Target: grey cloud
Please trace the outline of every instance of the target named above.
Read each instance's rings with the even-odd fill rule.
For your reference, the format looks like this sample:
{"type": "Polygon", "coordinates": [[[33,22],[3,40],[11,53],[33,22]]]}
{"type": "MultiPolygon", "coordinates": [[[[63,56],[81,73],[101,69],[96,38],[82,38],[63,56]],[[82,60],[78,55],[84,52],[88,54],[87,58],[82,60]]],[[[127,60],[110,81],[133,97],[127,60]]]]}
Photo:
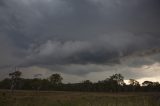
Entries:
{"type": "Polygon", "coordinates": [[[5,4],[3,0],[0,1],[0,6],[4,6],[5,4]]]}
{"type": "MultiPolygon", "coordinates": [[[[138,36],[134,35],[131,33],[126,33],[122,32],[124,33],[119,33],[119,38],[116,37],[117,33],[109,35],[110,34],[102,36],[90,41],[70,41],[66,42],[54,41],[49,40],[43,44],[36,47],[33,46],[29,53],[30,54],[32,54],[27,58],[28,60],[26,64],[33,65],[37,65],[41,66],[46,65],[53,65],[57,64],[61,65],[74,64],[110,64],[108,65],[116,64],[120,64],[121,62],[121,58],[123,59],[124,58],[128,59],[133,57],[133,58],[144,55],[152,55],[159,53],[158,50],[150,50],[153,45],[150,48],[150,43],[148,40],[153,37],[150,36],[143,38],[145,36],[138,36]],[[135,52],[140,51],[139,54],[135,52]],[[144,51],[146,49],[149,51],[144,51]]],[[[156,61],[149,61],[149,63],[146,59],[140,58],[138,60],[138,58],[133,61],[126,63],[129,66],[140,66],[144,64],[151,64],[155,62],[156,61]]]]}
{"type": "MultiPolygon", "coordinates": [[[[126,56],[134,54],[137,51],[142,51],[154,48],[160,48],[160,38],[159,34],[160,22],[160,10],[159,6],[160,2],[157,0],[153,1],[149,0],[103,0],[11,0],[2,0],[0,3],[0,32],[4,34],[3,37],[0,37],[2,41],[0,43],[2,46],[4,43],[4,47],[0,46],[0,50],[5,50],[0,53],[0,57],[2,57],[1,66],[11,64],[18,64],[22,66],[49,66],[62,65],[78,64],[82,65],[89,64],[107,64],[111,65],[116,64],[120,64],[122,58],[126,56]]],[[[146,60],[142,61],[133,64],[147,64],[146,60]]],[[[86,73],[86,71],[79,70],[83,73],[86,73]]],[[[66,72],[65,70],[63,67],[63,71],[66,72]]],[[[159,60],[152,61],[159,61],[159,60]]]]}
{"type": "Polygon", "coordinates": [[[1,42],[0,47],[0,60],[1,58],[0,63],[0,70],[3,69],[9,68],[13,65],[18,65],[21,60],[21,53],[19,56],[18,53],[19,51],[17,47],[15,47],[13,43],[5,34],[1,33],[0,34],[0,44],[1,42]]]}

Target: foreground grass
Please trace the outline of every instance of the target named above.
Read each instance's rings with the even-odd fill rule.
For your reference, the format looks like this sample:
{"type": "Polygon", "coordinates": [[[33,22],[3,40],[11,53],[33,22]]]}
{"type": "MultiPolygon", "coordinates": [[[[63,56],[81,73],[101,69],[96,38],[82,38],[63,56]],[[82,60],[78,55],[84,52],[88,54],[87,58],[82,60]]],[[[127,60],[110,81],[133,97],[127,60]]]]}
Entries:
{"type": "Polygon", "coordinates": [[[75,92],[43,92],[25,91],[16,91],[13,95],[8,91],[0,91],[0,106],[160,106],[160,94],[158,93],[121,93],[117,94],[111,93],[93,93],[75,92]]]}

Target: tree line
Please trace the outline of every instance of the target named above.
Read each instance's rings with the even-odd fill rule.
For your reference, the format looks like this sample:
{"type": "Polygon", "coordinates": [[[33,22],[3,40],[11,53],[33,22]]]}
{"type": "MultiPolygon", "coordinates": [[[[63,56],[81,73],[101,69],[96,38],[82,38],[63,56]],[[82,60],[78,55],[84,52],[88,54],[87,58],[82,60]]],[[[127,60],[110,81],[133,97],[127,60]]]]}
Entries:
{"type": "Polygon", "coordinates": [[[79,83],[66,83],[68,84],[62,83],[62,81],[63,79],[61,75],[56,73],[57,74],[52,74],[49,78],[43,79],[37,78],[31,79],[27,79],[21,78],[22,73],[20,71],[16,71],[14,72],[9,74],[9,78],[3,79],[5,80],[0,81],[0,89],[9,89],[13,92],[15,90],[24,90],[49,91],[78,91],[97,92],[156,92],[160,91],[160,82],[144,81],[141,86],[140,83],[134,79],[129,79],[129,84],[126,84],[124,81],[124,77],[120,74],[115,74],[104,80],[96,82],[91,82],[90,80],[86,80],[79,83]]]}

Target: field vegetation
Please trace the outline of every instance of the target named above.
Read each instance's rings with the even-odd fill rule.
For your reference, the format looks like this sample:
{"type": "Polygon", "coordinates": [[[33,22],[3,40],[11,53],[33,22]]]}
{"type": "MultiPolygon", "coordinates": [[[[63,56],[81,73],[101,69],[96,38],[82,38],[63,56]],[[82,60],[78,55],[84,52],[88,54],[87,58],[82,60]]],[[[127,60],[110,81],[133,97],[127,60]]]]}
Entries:
{"type": "Polygon", "coordinates": [[[102,93],[90,92],[53,92],[49,92],[45,91],[41,92],[33,91],[16,91],[12,94],[10,91],[6,91],[2,90],[1,92],[0,90],[0,106],[160,106],[160,93],[116,93],[108,93],[100,92],[102,93]]]}
{"type": "Polygon", "coordinates": [[[63,78],[62,78],[60,74],[54,74],[49,77],[50,78],[44,79],[39,78],[27,79],[21,78],[21,74],[23,74],[19,71],[15,71],[15,72],[9,74],[9,78],[3,79],[5,80],[0,81],[0,106],[160,106],[160,86],[159,82],[144,81],[141,86],[137,80],[131,79],[129,80],[129,84],[125,84],[124,79],[124,77],[120,74],[115,74],[106,79],[101,81],[95,82],[94,83],[89,80],[86,80],[79,83],[62,83],[63,78]]]}

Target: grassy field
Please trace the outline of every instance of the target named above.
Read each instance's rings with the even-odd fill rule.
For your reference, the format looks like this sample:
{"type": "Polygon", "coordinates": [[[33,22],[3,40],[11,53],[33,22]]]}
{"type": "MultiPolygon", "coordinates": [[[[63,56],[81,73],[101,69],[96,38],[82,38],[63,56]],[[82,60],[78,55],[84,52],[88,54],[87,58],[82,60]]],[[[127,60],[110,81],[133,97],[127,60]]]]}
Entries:
{"type": "Polygon", "coordinates": [[[21,91],[17,91],[13,94],[12,95],[9,91],[5,91],[1,90],[0,93],[0,106],[160,106],[160,93],[121,93],[117,94],[113,93],[96,93],[78,92],[47,92],[21,91]]]}

